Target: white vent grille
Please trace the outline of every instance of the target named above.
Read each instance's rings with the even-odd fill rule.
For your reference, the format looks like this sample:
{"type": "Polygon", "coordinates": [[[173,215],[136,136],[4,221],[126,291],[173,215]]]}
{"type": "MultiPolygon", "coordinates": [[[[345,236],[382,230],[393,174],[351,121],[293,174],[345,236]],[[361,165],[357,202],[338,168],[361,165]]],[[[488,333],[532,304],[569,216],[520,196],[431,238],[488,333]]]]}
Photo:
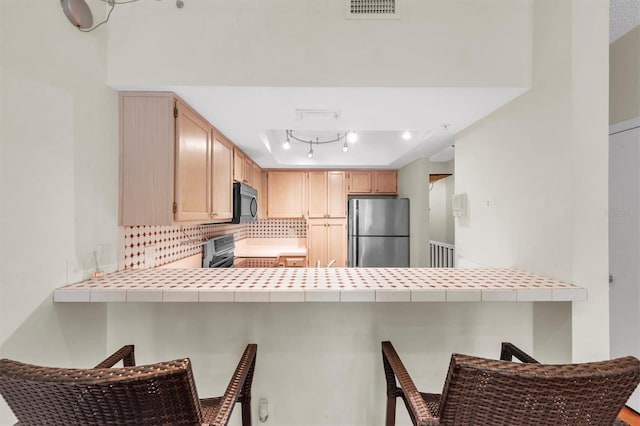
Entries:
{"type": "Polygon", "coordinates": [[[398,0],[346,0],[347,13],[347,17],[358,19],[396,19],[399,17],[398,12],[398,0]]]}

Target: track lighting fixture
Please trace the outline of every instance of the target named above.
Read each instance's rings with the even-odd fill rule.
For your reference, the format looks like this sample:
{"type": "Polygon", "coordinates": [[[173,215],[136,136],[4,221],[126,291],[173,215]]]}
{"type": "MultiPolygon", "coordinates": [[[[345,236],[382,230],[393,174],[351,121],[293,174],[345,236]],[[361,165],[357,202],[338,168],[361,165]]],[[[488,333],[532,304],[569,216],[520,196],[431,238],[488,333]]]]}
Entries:
{"type": "Polygon", "coordinates": [[[348,143],[353,142],[357,140],[357,135],[355,131],[347,131],[337,134],[336,138],[332,139],[321,140],[317,136],[315,139],[299,137],[295,135],[293,130],[285,130],[286,134],[286,139],[282,144],[282,149],[288,150],[291,146],[291,140],[307,144],[309,144],[309,150],[306,155],[309,158],[313,158],[314,153],[313,146],[314,145],[326,144],[343,141],[342,150],[346,154],[350,148],[348,143]]]}

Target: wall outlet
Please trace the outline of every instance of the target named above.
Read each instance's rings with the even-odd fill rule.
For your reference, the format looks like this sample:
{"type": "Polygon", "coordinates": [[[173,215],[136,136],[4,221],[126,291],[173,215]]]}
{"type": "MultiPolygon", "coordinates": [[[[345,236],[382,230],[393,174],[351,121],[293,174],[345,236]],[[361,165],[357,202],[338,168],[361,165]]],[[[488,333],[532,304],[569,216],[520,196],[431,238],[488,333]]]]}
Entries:
{"type": "Polygon", "coordinates": [[[156,246],[152,245],[149,245],[144,247],[144,262],[145,268],[151,268],[155,267],[156,263],[156,246]]]}

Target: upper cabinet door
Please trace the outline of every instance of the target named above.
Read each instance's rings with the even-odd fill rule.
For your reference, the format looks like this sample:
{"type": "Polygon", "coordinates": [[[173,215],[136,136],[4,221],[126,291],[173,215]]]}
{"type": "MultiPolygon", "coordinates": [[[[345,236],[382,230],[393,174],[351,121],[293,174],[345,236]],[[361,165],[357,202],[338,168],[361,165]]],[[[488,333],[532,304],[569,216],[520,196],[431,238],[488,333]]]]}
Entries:
{"type": "Polygon", "coordinates": [[[260,188],[256,188],[259,192],[259,202],[258,219],[265,219],[269,216],[267,215],[268,209],[268,172],[264,170],[260,172],[260,188]]]}
{"type": "Polygon", "coordinates": [[[309,218],[327,218],[327,172],[323,171],[308,171],[308,209],[307,213],[309,218]]]}
{"type": "Polygon", "coordinates": [[[349,174],[349,184],[348,189],[349,193],[362,194],[367,194],[372,192],[372,175],[371,171],[350,171],[349,174]]]}
{"type": "Polygon", "coordinates": [[[327,217],[332,218],[346,218],[347,197],[345,172],[337,171],[329,171],[327,174],[327,217]]]}
{"type": "Polygon", "coordinates": [[[176,206],[175,221],[189,221],[208,220],[210,202],[209,191],[210,180],[209,167],[211,143],[211,131],[208,123],[204,121],[184,104],[178,101],[176,123],[175,194],[176,206]]]}
{"type": "Polygon", "coordinates": [[[242,152],[241,153],[238,149],[234,149],[233,158],[233,180],[239,182],[244,182],[244,176],[245,158],[242,152]]]}
{"type": "Polygon", "coordinates": [[[244,171],[244,175],[243,182],[248,185],[254,187],[253,178],[253,162],[249,157],[245,157],[244,171]]]}
{"type": "Polygon", "coordinates": [[[346,217],[346,200],[347,198],[345,173],[340,171],[308,171],[308,218],[342,218],[346,217]]]}
{"type": "Polygon", "coordinates": [[[397,193],[397,171],[393,170],[380,170],[373,173],[374,183],[374,192],[382,194],[383,193],[393,194],[397,193]]]}
{"type": "Polygon", "coordinates": [[[268,218],[304,218],[305,212],[305,179],[306,173],[302,171],[268,171],[268,218]]]}
{"type": "Polygon", "coordinates": [[[232,207],[233,165],[233,148],[231,144],[227,142],[219,135],[213,132],[212,151],[212,189],[211,198],[212,200],[211,213],[213,221],[222,221],[232,219],[233,214],[232,207]]]}

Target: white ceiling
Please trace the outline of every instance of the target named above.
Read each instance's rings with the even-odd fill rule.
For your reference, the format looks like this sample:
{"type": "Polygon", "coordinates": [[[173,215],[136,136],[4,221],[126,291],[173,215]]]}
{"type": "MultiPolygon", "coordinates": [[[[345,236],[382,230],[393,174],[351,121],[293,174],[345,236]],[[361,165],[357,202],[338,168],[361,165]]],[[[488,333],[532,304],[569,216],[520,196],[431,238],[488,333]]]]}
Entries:
{"type": "Polygon", "coordinates": [[[328,168],[332,167],[353,168],[399,168],[420,157],[428,157],[440,161],[447,161],[453,158],[454,135],[526,91],[523,87],[475,88],[332,88],[250,87],[139,86],[135,87],[116,87],[120,90],[165,90],[175,92],[226,135],[263,168],[328,168]],[[342,142],[315,146],[313,159],[307,158],[309,144],[294,142],[288,151],[281,148],[285,139],[285,129],[293,129],[298,137],[324,140],[336,138],[337,133],[355,129],[359,137],[357,142],[350,144],[349,152],[342,153],[342,142]],[[338,112],[338,119],[300,119],[295,112],[299,109],[328,110],[338,112]],[[413,134],[412,140],[404,140],[401,136],[406,129],[413,134]]]}
{"type": "MultiPolygon", "coordinates": [[[[354,167],[399,168],[419,157],[428,157],[434,161],[448,161],[454,157],[454,135],[528,90],[522,87],[413,88],[293,87],[210,87],[178,86],[136,87],[115,87],[121,90],[164,90],[176,92],[264,168],[354,167]],[[285,129],[293,129],[299,137],[329,139],[347,130],[356,130],[360,136],[358,142],[350,144],[349,153],[342,153],[342,143],[325,144],[314,147],[314,158],[307,158],[308,144],[293,142],[290,151],[283,150],[282,143],[285,139],[285,129]],[[300,119],[296,114],[297,109],[328,110],[338,112],[336,119],[300,119]],[[407,141],[400,137],[404,130],[412,131],[413,138],[407,141]]],[[[610,0],[610,38],[612,42],[640,24],[640,0],[610,0]]]]}

